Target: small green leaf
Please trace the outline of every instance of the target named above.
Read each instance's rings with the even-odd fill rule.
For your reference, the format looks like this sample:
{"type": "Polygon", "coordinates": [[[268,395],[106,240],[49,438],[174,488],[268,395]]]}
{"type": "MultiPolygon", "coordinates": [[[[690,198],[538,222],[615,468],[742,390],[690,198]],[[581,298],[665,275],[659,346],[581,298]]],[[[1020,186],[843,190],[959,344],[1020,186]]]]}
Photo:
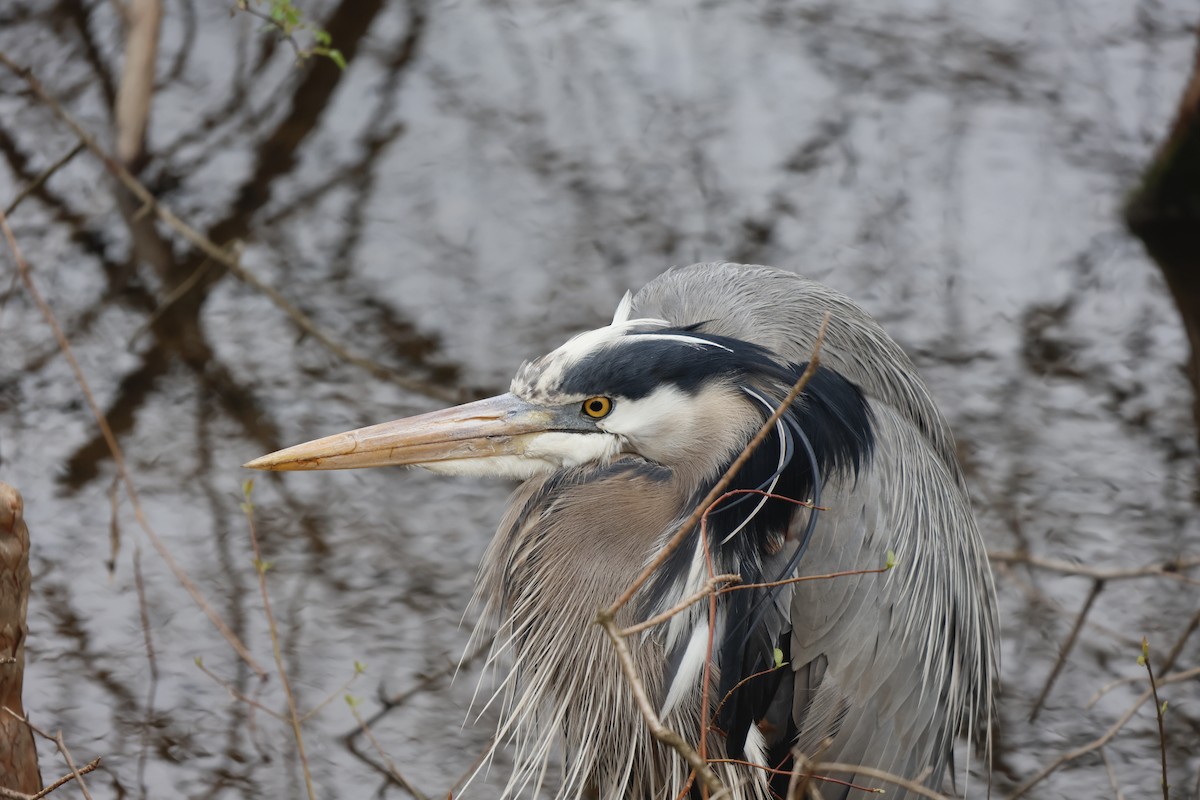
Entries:
{"type": "Polygon", "coordinates": [[[343,72],[346,69],[347,63],[343,55],[338,49],[330,49],[327,55],[343,72]]]}
{"type": "Polygon", "coordinates": [[[195,665],[200,668],[203,668],[204,664],[203,665],[202,657],[196,656],[194,660],[195,665]]]}
{"type": "Polygon", "coordinates": [[[783,651],[779,648],[774,648],[773,653],[774,661],[774,665],[776,669],[777,669],[783,666],[783,651]]]}
{"type": "Polygon", "coordinates": [[[348,693],[344,695],[344,699],[347,704],[350,708],[357,708],[361,701],[360,699],[348,693]]]}
{"type": "Polygon", "coordinates": [[[1143,657],[1148,658],[1149,653],[1148,640],[1143,636],[1142,645],[1142,653],[1143,657]]]}
{"type": "Polygon", "coordinates": [[[1167,709],[1168,701],[1164,700],[1161,705],[1160,712],[1160,716],[1165,715],[1167,709]]]}
{"type": "Polygon", "coordinates": [[[1137,664],[1144,667],[1146,664],[1146,657],[1143,655],[1139,655],[1137,660],[1137,664]]]}
{"type": "Polygon", "coordinates": [[[313,31],[313,39],[319,46],[327,47],[331,44],[332,39],[329,33],[323,29],[315,28],[313,31]]]}
{"type": "Polygon", "coordinates": [[[896,564],[896,556],[893,550],[888,550],[886,554],[885,568],[891,570],[896,564]]]}
{"type": "Polygon", "coordinates": [[[264,574],[273,567],[273,562],[259,559],[255,559],[254,564],[256,569],[260,574],[264,574]]]}
{"type": "Polygon", "coordinates": [[[248,478],[243,483],[243,491],[245,499],[248,501],[250,500],[254,485],[254,478],[248,478]]]}
{"type": "Polygon", "coordinates": [[[354,669],[356,674],[361,674],[365,673],[367,669],[366,665],[362,662],[355,660],[354,663],[354,669]]]}

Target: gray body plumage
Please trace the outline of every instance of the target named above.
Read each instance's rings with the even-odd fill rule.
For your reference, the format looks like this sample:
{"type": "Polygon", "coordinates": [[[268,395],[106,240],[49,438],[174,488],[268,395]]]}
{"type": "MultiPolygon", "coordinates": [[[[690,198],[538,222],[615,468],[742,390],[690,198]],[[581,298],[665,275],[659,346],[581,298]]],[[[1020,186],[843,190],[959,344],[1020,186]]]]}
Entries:
{"type": "MultiPolygon", "coordinates": [[[[665,320],[674,330],[700,325],[705,333],[757,344],[786,364],[808,361],[825,311],[832,315],[820,362],[860,389],[869,410],[875,445],[864,464],[822,475],[821,513],[795,575],[878,568],[891,550],[897,565],[889,572],[791,584],[779,589],[756,619],[759,635],[790,644],[787,675],[763,702],[744,744],[747,755],[777,747],[786,730],[803,753],[828,761],[859,763],[939,786],[959,733],[987,739],[998,669],[996,608],[991,576],[947,424],[905,354],[864,311],[827,287],[772,268],[716,263],[669,270],[633,296],[631,317],[665,320]]],[[[532,477],[517,490],[484,561],[476,600],[483,612],[479,635],[495,635],[494,658],[510,664],[496,691],[502,715],[499,741],[512,744],[517,766],[507,793],[516,796],[549,781],[556,797],[671,798],[682,792],[690,771],[681,759],[652,739],[632,700],[610,644],[593,621],[595,612],[618,596],[692,508],[698,490],[715,481],[715,466],[729,461],[729,453],[714,453],[711,460],[664,465],[629,453],[532,477]],[[559,778],[547,776],[561,762],[559,778]]],[[[688,673],[687,646],[707,622],[707,603],[631,642],[651,698],[668,707],[665,722],[695,742],[701,719],[699,674],[688,673]]],[[[757,571],[771,578],[789,563],[813,512],[799,509],[785,537],[757,558],[757,571]]],[[[679,571],[652,602],[624,608],[625,624],[670,606],[696,589],[696,569],[679,571]]],[[[723,764],[718,770],[738,798],[770,798],[763,771],[723,764]]],[[[558,367],[544,359],[522,369],[512,391],[534,393],[539,377],[558,367]]],[[[703,417],[715,443],[735,420],[715,413],[703,417]]],[[[717,619],[716,639],[737,622],[723,604],[717,619]]],[[[707,741],[710,758],[724,755],[725,739],[715,732],[707,741]]],[[[891,798],[906,796],[894,786],[859,776],[857,784],[886,787],[891,798]]],[[[821,789],[825,798],[849,796],[849,790],[827,784],[821,789]]],[[[743,572],[746,564],[720,563],[716,571],[743,572]]],[[[761,426],[763,414],[740,423],[742,431],[761,426]]],[[[699,564],[699,539],[693,536],[688,557],[699,564]]],[[[716,657],[715,673],[733,668],[716,657]]]]}
{"type": "MultiPolygon", "coordinates": [[[[595,615],[621,595],[693,511],[804,373],[826,313],[830,323],[811,379],[733,476],[731,487],[747,492],[714,504],[703,532],[693,529],[617,616],[623,626],[660,614],[704,588],[710,574],[737,573],[744,586],[693,606],[628,641],[648,695],[666,724],[694,743],[700,739],[734,800],[765,800],[785,793],[795,750],[810,758],[862,765],[937,786],[943,780],[959,734],[988,742],[998,667],[996,606],[991,576],[947,425],[906,356],[870,317],[840,294],[783,270],[719,263],[670,270],[619,305],[612,324],[582,334],[519,369],[508,394],[330,436],[261,457],[247,466],[264,469],[339,469],[404,464],[452,474],[497,475],[523,479],[484,559],[475,602],[481,617],[477,638],[493,637],[494,687],[481,687],[480,705],[500,709],[497,746],[510,745],[516,765],[503,797],[552,793],[559,798],[671,800],[688,794],[689,770],[683,759],[653,740],[595,615]],[[837,572],[856,574],[804,582],[778,581],[837,572]],[[891,550],[895,568],[880,572],[891,550]]],[[[823,798],[847,797],[853,789],[826,783],[823,798]]],[[[861,786],[887,785],[859,774],[848,776],[861,786]]]]}

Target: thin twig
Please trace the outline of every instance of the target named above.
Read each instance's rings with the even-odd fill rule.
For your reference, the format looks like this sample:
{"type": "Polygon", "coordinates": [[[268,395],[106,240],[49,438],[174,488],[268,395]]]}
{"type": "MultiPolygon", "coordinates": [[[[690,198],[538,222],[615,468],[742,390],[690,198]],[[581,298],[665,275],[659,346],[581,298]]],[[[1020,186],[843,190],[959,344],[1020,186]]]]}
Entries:
{"type": "MultiPolygon", "coordinates": [[[[1026,574],[1027,570],[1015,570],[1013,564],[999,562],[992,565],[997,575],[1002,577],[1025,594],[1029,602],[1070,621],[1074,620],[1078,613],[1076,609],[1068,609],[1028,580],[1026,574]]],[[[1092,618],[1087,623],[1088,627],[1105,635],[1121,646],[1130,647],[1138,647],[1138,639],[1092,618]]]]}
{"type": "Polygon", "coordinates": [[[472,763],[458,778],[447,793],[448,800],[456,796],[457,793],[490,755],[495,741],[494,736],[483,749],[472,763]]]}
{"type": "Polygon", "coordinates": [[[717,596],[715,590],[717,577],[714,573],[705,530],[708,515],[716,503],[725,495],[728,485],[757,448],[765,439],[811,380],[820,364],[819,354],[830,320],[830,315],[827,311],[822,320],[808,365],[779,405],[704,498],[659,551],[655,559],[651,561],[609,608],[598,611],[596,618],[614,644],[622,670],[629,682],[636,702],[653,736],[674,749],[687,761],[701,781],[701,794],[706,797],[710,791],[722,796],[727,792],[720,780],[707,764],[705,754],[708,735],[708,690],[711,678],[713,635],[717,596]],[[616,626],[615,617],[698,524],[702,527],[699,534],[704,545],[709,577],[705,591],[671,612],[678,613],[707,594],[709,601],[709,639],[702,690],[702,714],[704,721],[701,732],[698,751],[685,741],[682,736],[664,725],[649,701],[621,629],[616,626]]]}
{"type": "Polygon", "coordinates": [[[737,690],[750,681],[758,677],[769,674],[783,667],[787,662],[782,663],[777,666],[772,666],[749,675],[742,679],[729,690],[717,705],[712,714],[713,719],[718,717],[723,706],[732,696],[737,690]]]}
{"type": "Polygon", "coordinates": [[[275,289],[258,278],[240,263],[236,256],[193,228],[159,202],[147,188],[116,159],[111,156],[37,80],[30,69],[16,64],[0,51],[0,63],[26,82],[35,96],[72,130],[83,144],[98,158],[113,176],[164,223],[176,231],[186,240],[211,259],[221,264],[239,279],[266,295],[296,326],[343,360],[407,390],[446,402],[460,401],[457,393],[407,377],[388,367],[353,353],[320,328],[306,315],[275,289]]]}
{"type": "Polygon", "coordinates": [[[856,773],[862,776],[886,782],[904,789],[908,792],[933,800],[950,800],[946,796],[916,782],[890,772],[866,766],[834,762],[822,762],[819,766],[822,771],[841,773],[856,773]]]}
{"type": "Polygon", "coordinates": [[[375,750],[385,763],[390,777],[417,800],[429,800],[429,798],[402,775],[392,758],[386,753],[362,717],[354,703],[348,703],[351,712],[360,728],[375,750]]]}
{"type": "Polygon", "coordinates": [[[1099,747],[1099,752],[1105,767],[1106,773],[1115,796],[1115,800],[1124,800],[1124,796],[1114,769],[1105,749],[1099,747]]]}
{"type": "MultiPolygon", "coordinates": [[[[1023,783],[1009,796],[1008,800],[1015,800],[1026,795],[1029,791],[1062,766],[1102,747],[1108,744],[1132,718],[1140,708],[1154,694],[1148,688],[1137,699],[1129,709],[1100,736],[1092,741],[1061,755],[1023,783]]],[[[1163,686],[1200,677],[1200,666],[1179,672],[1157,681],[1157,686],[1163,686]]]]}
{"type": "Polygon", "coordinates": [[[361,674],[363,674],[363,670],[360,665],[356,661],[354,673],[341,686],[329,693],[323,700],[318,703],[301,717],[301,723],[306,722],[324,708],[337,697],[346,693],[361,674]]]}
{"type": "Polygon", "coordinates": [[[1114,581],[1153,577],[1162,577],[1196,585],[1200,582],[1181,573],[1200,566],[1200,556],[1191,556],[1139,567],[1113,568],[1100,568],[1077,564],[1064,560],[1045,558],[1017,552],[988,552],[989,560],[995,563],[1023,564],[1055,572],[1106,581],[1114,581]]]}
{"type": "MultiPolygon", "coordinates": [[[[0,798],[11,798],[11,800],[40,800],[77,777],[74,771],[58,779],[35,794],[29,794],[5,788],[0,785],[0,798]]],[[[77,774],[84,775],[94,771],[100,764],[102,758],[98,757],[91,762],[78,769],[77,774]]]]}
{"type": "Polygon", "coordinates": [[[223,679],[210,670],[198,656],[194,661],[198,669],[218,685],[225,689],[230,697],[246,704],[252,708],[259,710],[285,724],[289,721],[285,716],[241,692],[229,682],[223,679]]]}
{"type": "Polygon", "coordinates": [[[693,786],[695,778],[695,771],[689,771],[688,778],[681,789],[676,795],[674,800],[685,800],[685,798],[690,797],[691,787],[693,786]]]}
{"type": "Polygon", "coordinates": [[[718,585],[733,582],[740,581],[740,575],[728,573],[715,576],[707,580],[704,587],[667,610],[642,622],[621,630],[621,636],[629,636],[666,622],[689,607],[713,594],[718,585]]]}
{"type": "Polygon", "coordinates": [[[1072,650],[1089,612],[1105,584],[1104,579],[1096,579],[1078,615],[1069,635],[1061,648],[1056,662],[1047,678],[1041,691],[1033,706],[1029,719],[1031,723],[1035,721],[1053,685],[1072,650]]]}
{"type": "MultiPolygon", "coordinates": [[[[797,576],[774,581],[753,583],[740,583],[715,590],[715,594],[720,595],[748,589],[773,588],[784,585],[819,580],[828,580],[857,575],[878,574],[889,571],[892,567],[890,562],[883,567],[846,570],[815,575],[797,576]]],[[[738,489],[726,492],[709,506],[701,519],[702,527],[706,526],[709,515],[726,499],[737,495],[756,495],[793,504],[799,506],[823,511],[829,509],[815,506],[809,501],[802,501],[782,495],[772,493],[757,489],[738,489]]],[[[718,579],[725,576],[717,576],[718,579]]]]}
{"type": "MultiPolygon", "coordinates": [[[[138,523],[165,564],[217,629],[244,661],[261,676],[268,674],[253,657],[237,635],[223,621],[151,526],[140,503],[137,491],[127,469],[122,449],[98,405],[70,344],[48,304],[36,286],[5,215],[0,212],[0,228],[12,252],[21,278],[43,317],[51,328],[59,347],[67,361],[112,455],[115,466],[120,475],[138,523]]],[[[8,61],[0,52],[0,62],[8,61]]]]}
{"type": "Polygon", "coordinates": [[[1144,636],[1142,642],[1142,655],[1139,660],[1145,667],[1149,678],[1150,686],[1154,701],[1158,727],[1161,758],[1161,768],[1162,772],[1161,781],[1163,796],[1163,800],[1169,800],[1169,789],[1167,767],[1167,748],[1164,722],[1165,704],[1160,701],[1157,690],[1157,686],[1151,662],[1148,641],[1144,636]]]}
{"type": "Polygon", "coordinates": [[[730,586],[717,590],[715,594],[720,595],[747,589],[762,588],[770,588],[784,585],[811,581],[836,579],[860,575],[881,574],[892,570],[891,565],[877,568],[868,568],[839,571],[814,575],[799,576],[767,582],[730,586]]]}
{"type": "Polygon", "coordinates": [[[830,319],[830,313],[826,312],[822,320],[807,367],[780,404],[709,492],[660,550],[657,556],[634,580],[606,611],[612,617],[634,596],[666,560],[680,545],[700,521],[712,503],[724,493],[729,484],[760,444],[771,432],[781,417],[805,388],[819,366],[819,354],[830,319]]]}
{"type": "Polygon", "coordinates": [[[80,141],[68,153],[41,172],[32,181],[22,188],[4,211],[5,216],[11,216],[24,199],[36,191],[55,173],[67,164],[77,155],[85,149],[85,145],[80,141]]]}
{"type": "Polygon", "coordinates": [[[93,800],[82,777],[82,773],[76,765],[72,756],[65,743],[61,730],[58,730],[53,738],[57,748],[71,770],[72,776],[78,785],[81,792],[87,800],[93,800]]]}
{"type": "Polygon", "coordinates": [[[145,769],[149,746],[150,729],[153,722],[155,699],[159,677],[150,625],[144,581],[140,561],[140,548],[135,547],[133,559],[133,568],[139,608],[139,613],[149,667],[149,678],[147,690],[146,709],[141,738],[141,749],[138,762],[138,783],[142,797],[146,798],[145,769]]]}
{"type": "Polygon", "coordinates": [[[153,328],[162,317],[170,310],[172,306],[188,293],[200,280],[213,263],[211,259],[205,258],[201,263],[189,276],[158,303],[149,318],[138,327],[129,338],[128,348],[132,351],[136,342],[146,332],[153,328]]]}
{"type": "MultiPolygon", "coordinates": [[[[716,624],[717,606],[717,594],[709,593],[708,620],[700,711],[702,724],[699,734],[699,757],[708,764],[707,746],[710,732],[713,726],[714,715],[710,713],[710,692],[712,684],[713,654],[716,624]]],[[[707,530],[708,514],[712,510],[710,505],[701,520],[699,538],[702,543],[706,567],[710,580],[714,577],[715,572],[707,530]]],[[[708,787],[702,786],[702,800],[709,800],[708,787]]]]}
{"type": "MultiPolygon", "coordinates": [[[[725,758],[713,758],[708,763],[715,763],[734,764],[749,767],[775,775],[792,775],[792,770],[771,767],[743,759],[725,758]]],[[[813,774],[811,778],[818,780],[855,789],[859,791],[876,794],[885,794],[886,790],[862,786],[852,782],[830,777],[813,774]]]]}
{"type": "Polygon", "coordinates": [[[467,653],[457,662],[451,661],[442,668],[434,672],[421,673],[416,683],[394,695],[388,696],[381,694],[381,702],[386,706],[385,711],[393,709],[405,703],[414,696],[431,688],[435,683],[472,665],[476,659],[490,649],[490,642],[480,641],[471,651],[467,653]]]}
{"type": "Polygon", "coordinates": [[[269,564],[263,560],[256,532],[253,516],[253,507],[249,499],[252,482],[246,481],[246,500],[243,505],[254,556],[254,562],[264,606],[264,610],[272,642],[274,659],[286,700],[293,732],[301,764],[309,800],[316,800],[316,794],[304,745],[300,717],[284,663],[277,623],[272,611],[266,577],[269,564]]]}
{"type": "Polygon", "coordinates": [[[632,655],[625,640],[616,624],[611,609],[602,609],[597,614],[596,622],[603,627],[613,644],[621,667],[628,681],[639,709],[653,736],[661,742],[669,746],[682,756],[698,775],[704,787],[713,792],[722,792],[725,786],[696,750],[678,733],[666,727],[651,704],[637,671],[632,655]]]}
{"type": "MultiPolygon", "coordinates": [[[[0,709],[14,719],[26,725],[28,729],[42,738],[55,743],[56,747],[66,762],[71,772],[70,776],[59,781],[53,786],[43,790],[33,797],[43,797],[49,792],[70,780],[75,780],[78,784],[81,791],[87,800],[93,800],[81,776],[97,767],[86,765],[81,769],[77,767],[60,731],[52,735],[30,722],[27,716],[23,716],[7,706],[2,706],[0,709]]],[[[96,757],[90,765],[98,765],[101,759],[96,757]]],[[[0,224],[4,217],[0,214],[0,224]]]]}
{"type": "Polygon", "coordinates": [[[813,769],[811,761],[796,748],[793,754],[793,766],[785,796],[785,800],[802,800],[808,793],[813,769]]]}
{"type": "MultiPolygon", "coordinates": [[[[704,587],[667,610],[642,622],[621,630],[622,635],[632,635],[665,622],[711,594],[720,595],[746,589],[771,588],[789,584],[809,581],[834,579],[856,575],[884,573],[889,570],[890,566],[878,568],[859,569],[805,576],[794,576],[790,578],[767,582],[740,584],[740,575],[729,573],[715,575],[707,580],[704,587]],[[736,583],[738,584],[717,589],[717,585],[736,583]]],[[[812,508],[811,503],[764,491],[747,489],[728,491],[711,504],[702,519],[702,524],[706,521],[709,514],[726,498],[741,494],[755,494],[812,508]]]]}
{"type": "MultiPolygon", "coordinates": [[[[1191,635],[1200,625],[1200,609],[1198,609],[1190,619],[1184,630],[1172,647],[1166,658],[1160,666],[1160,672],[1167,672],[1173,668],[1178,658],[1191,635]]],[[[1141,679],[1137,676],[1128,676],[1114,680],[1099,689],[1089,700],[1085,707],[1089,709],[1103,696],[1119,686],[1129,683],[1135,683],[1141,679]]]]}
{"type": "MultiPolygon", "coordinates": [[[[102,760],[99,756],[81,768],[77,767],[60,731],[53,736],[30,722],[27,716],[23,716],[7,706],[2,706],[0,709],[14,719],[24,724],[29,730],[45,739],[54,743],[70,769],[70,774],[60,779],[50,786],[43,789],[34,795],[29,796],[29,800],[39,800],[71,780],[75,780],[86,800],[93,800],[81,776],[96,769],[102,760]]],[[[19,795],[24,800],[26,796],[19,795]]]]}

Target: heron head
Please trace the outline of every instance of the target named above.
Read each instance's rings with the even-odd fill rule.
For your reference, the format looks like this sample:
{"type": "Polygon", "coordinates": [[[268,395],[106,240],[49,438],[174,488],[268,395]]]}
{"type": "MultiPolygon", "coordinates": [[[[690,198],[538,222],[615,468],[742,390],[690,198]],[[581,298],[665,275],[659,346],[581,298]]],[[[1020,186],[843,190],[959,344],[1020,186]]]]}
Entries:
{"type": "Polygon", "coordinates": [[[264,456],[246,466],[274,470],[335,469],[408,464],[444,473],[506,476],[523,479],[560,469],[632,454],[689,474],[698,482],[717,472],[742,448],[771,411],[765,398],[775,393],[769,383],[791,384],[784,377],[791,374],[758,345],[704,333],[701,325],[680,328],[658,319],[621,320],[621,311],[613,324],[577,335],[556,350],[521,366],[506,394],[443,410],[331,436],[264,456]]]}

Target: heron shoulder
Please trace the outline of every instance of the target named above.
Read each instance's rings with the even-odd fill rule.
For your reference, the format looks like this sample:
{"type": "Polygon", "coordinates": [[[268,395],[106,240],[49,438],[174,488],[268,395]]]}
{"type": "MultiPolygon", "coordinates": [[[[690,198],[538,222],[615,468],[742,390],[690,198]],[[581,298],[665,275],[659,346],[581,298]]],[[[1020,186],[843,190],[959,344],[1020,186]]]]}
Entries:
{"type": "Polygon", "coordinates": [[[648,283],[632,298],[633,315],[662,318],[679,327],[704,323],[704,331],[759,344],[785,361],[804,362],[811,357],[825,313],[830,313],[829,327],[820,354],[821,361],[857,385],[869,397],[889,404],[909,418],[955,475],[960,485],[953,434],[907,354],[867,312],[839,291],[780,268],[711,261],[673,268],[648,283]]]}

